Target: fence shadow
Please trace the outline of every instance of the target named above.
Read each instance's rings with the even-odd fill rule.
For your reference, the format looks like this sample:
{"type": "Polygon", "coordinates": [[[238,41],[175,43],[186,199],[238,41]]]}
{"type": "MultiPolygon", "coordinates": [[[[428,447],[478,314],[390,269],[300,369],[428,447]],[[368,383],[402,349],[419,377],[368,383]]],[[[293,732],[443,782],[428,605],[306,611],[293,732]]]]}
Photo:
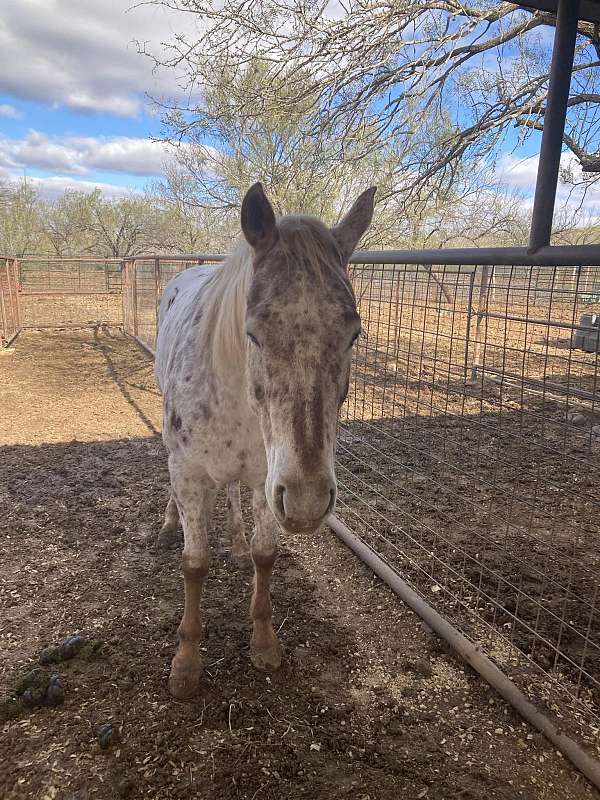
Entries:
{"type": "MultiPolygon", "coordinates": [[[[93,337],[94,345],[104,358],[108,373],[114,382],[122,396],[134,411],[137,416],[152,434],[158,434],[159,432],[150,418],[148,417],[129,391],[127,378],[131,375],[130,370],[123,375],[121,365],[117,364],[112,355],[110,348],[107,347],[101,333],[106,334],[110,330],[108,326],[104,325],[97,325],[93,327],[93,337]]],[[[140,358],[145,359],[149,365],[154,363],[152,357],[140,348],[140,358]]],[[[159,394],[150,390],[146,387],[136,386],[139,391],[147,392],[153,394],[159,394]]]]}
{"type": "Polygon", "coordinates": [[[560,669],[571,689],[588,688],[600,708],[600,605],[596,605],[599,589],[600,442],[566,421],[564,407],[545,408],[542,422],[541,401],[528,407],[480,408],[479,413],[470,413],[464,397],[460,414],[410,414],[348,419],[341,420],[338,442],[338,476],[340,484],[340,513],[346,522],[475,640],[488,637],[490,628],[529,656],[546,671],[560,669]]]}

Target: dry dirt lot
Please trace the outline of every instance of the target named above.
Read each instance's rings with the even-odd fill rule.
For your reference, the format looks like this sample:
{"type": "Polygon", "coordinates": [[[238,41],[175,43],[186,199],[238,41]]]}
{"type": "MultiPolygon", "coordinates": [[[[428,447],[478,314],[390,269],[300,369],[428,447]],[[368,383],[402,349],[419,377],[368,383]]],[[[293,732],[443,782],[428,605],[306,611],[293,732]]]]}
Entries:
{"type": "Polygon", "coordinates": [[[219,503],[213,526],[213,560],[205,604],[204,678],[202,694],[191,704],[176,703],[169,697],[166,681],[182,604],[179,552],[155,553],[150,544],[158,529],[168,493],[166,459],[159,436],[160,406],[149,358],[118,330],[103,328],[25,334],[0,355],[0,537],[4,557],[0,565],[0,692],[5,699],[38,663],[41,650],[75,633],[99,642],[99,649],[40,669],[60,674],[65,701],[55,707],[18,708],[3,701],[0,722],[0,797],[81,800],[88,798],[204,798],[260,800],[351,797],[357,800],[484,798],[590,798],[598,795],[543,738],[525,724],[474,674],[460,663],[326,529],[311,537],[283,537],[273,588],[276,625],[285,648],[284,667],[271,677],[255,672],[248,659],[250,577],[229,564],[224,528],[224,502],[219,503]],[[100,748],[98,727],[110,723],[113,736],[100,748]]]}

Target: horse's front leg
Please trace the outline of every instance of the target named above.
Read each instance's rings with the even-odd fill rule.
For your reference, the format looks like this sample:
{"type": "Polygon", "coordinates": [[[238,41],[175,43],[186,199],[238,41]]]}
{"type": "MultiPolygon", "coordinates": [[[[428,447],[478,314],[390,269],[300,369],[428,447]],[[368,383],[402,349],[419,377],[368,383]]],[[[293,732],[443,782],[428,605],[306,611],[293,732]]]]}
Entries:
{"type": "Polygon", "coordinates": [[[254,565],[254,587],[251,605],[251,615],[253,622],[253,633],[251,643],[251,660],[257,668],[267,671],[277,670],[281,663],[281,648],[272,624],[272,607],[270,593],[270,578],[277,555],[278,525],[266,502],[264,491],[255,489],[253,496],[253,506],[255,529],[251,542],[251,554],[254,565]]]}
{"type": "Polygon", "coordinates": [[[204,582],[208,573],[209,558],[208,529],[216,492],[207,486],[196,476],[173,470],[171,476],[172,485],[176,496],[184,534],[184,547],[182,559],[184,582],[184,613],[178,629],[178,646],[172,662],[169,683],[169,688],[172,695],[179,699],[189,699],[198,691],[201,671],[201,662],[198,647],[201,634],[200,604],[204,582]]]}

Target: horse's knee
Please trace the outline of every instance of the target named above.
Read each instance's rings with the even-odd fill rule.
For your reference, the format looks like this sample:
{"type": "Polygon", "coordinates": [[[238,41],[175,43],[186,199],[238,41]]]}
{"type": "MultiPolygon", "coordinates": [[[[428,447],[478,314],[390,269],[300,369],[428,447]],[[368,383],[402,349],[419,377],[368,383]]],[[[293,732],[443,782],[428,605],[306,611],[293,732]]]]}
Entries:
{"type": "Polygon", "coordinates": [[[195,552],[188,552],[184,549],[182,557],[182,564],[184,577],[188,580],[195,582],[204,580],[209,572],[209,559],[207,551],[195,552]]]}
{"type": "Polygon", "coordinates": [[[257,567],[267,568],[271,568],[276,561],[278,549],[276,537],[266,536],[257,536],[256,533],[251,542],[251,556],[254,563],[257,567]]]}

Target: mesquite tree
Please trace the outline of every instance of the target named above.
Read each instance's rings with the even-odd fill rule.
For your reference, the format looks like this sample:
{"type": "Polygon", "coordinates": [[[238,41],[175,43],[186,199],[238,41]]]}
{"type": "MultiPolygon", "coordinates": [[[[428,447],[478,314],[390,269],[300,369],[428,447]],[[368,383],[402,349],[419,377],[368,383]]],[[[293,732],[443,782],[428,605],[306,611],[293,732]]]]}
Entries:
{"type": "MultiPolygon", "coordinates": [[[[499,141],[513,129],[521,139],[544,125],[554,14],[522,9],[511,3],[488,0],[257,0],[154,0],[158,4],[196,15],[199,27],[196,36],[178,35],[156,60],[163,65],[177,67],[193,97],[199,86],[210,91],[222,74],[224,64],[229,72],[245,71],[250,59],[259,56],[266,66],[263,82],[238,99],[238,113],[248,119],[259,116],[266,101],[289,113],[308,100],[312,110],[302,127],[308,134],[335,142],[345,158],[360,158],[394,142],[403,141],[403,180],[397,184],[400,192],[446,187],[464,178],[466,158],[477,164],[494,154],[499,141]]],[[[580,22],[564,146],[575,156],[563,178],[572,182],[594,183],[600,175],[600,93],[598,87],[600,56],[600,29],[589,22],[580,22]]],[[[179,111],[191,126],[198,107],[194,100],[179,111]]]]}

